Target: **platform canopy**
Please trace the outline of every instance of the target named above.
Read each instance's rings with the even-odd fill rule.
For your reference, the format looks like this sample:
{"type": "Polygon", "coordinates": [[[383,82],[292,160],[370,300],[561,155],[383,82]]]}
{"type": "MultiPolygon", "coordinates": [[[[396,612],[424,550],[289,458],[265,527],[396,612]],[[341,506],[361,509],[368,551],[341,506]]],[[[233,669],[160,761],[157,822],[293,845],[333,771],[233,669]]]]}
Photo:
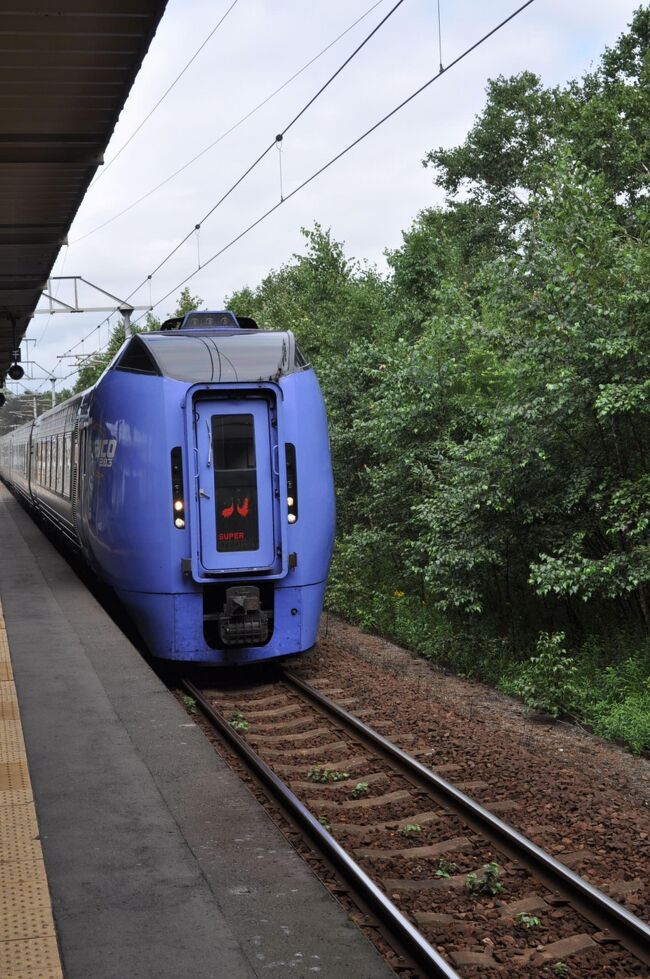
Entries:
{"type": "Polygon", "coordinates": [[[0,5],[0,386],[9,365],[15,337],[16,347],[23,336],[58,253],[106,147],[166,5],[166,0],[1,0],[0,5]]]}

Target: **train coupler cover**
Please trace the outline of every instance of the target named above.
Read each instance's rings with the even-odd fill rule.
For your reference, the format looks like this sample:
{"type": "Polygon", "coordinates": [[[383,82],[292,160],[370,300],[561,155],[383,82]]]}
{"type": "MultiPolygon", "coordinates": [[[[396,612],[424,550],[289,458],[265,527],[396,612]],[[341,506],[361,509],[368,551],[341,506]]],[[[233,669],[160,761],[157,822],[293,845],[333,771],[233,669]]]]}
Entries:
{"type": "Polygon", "coordinates": [[[224,645],[260,645],[267,641],[269,634],[269,615],[261,607],[259,588],[253,586],[234,586],[227,589],[224,610],[219,616],[219,634],[224,645]]]}

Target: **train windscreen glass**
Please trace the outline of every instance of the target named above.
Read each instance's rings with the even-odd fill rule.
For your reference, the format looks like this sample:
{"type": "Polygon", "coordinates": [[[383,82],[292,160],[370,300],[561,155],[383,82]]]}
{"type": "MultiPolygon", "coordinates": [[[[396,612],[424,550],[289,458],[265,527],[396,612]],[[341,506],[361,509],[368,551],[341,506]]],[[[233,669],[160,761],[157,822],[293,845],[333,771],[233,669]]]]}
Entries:
{"type": "Polygon", "coordinates": [[[259,550],[258,499],[254,423],[253,414],[225,414],[212,416],[212,439],[216,512],[217,550],[221,552],[244,551],[259,550]]]}
{"type": "Polygon", "coordinates": [[[246,332],[240,331],[207,335],[190,335],[180,332],[139,337],[154,358],[161,374],[183,381],[227,383],[273,381],[292,372],[305,369],[307,365],[295,346],[293,339],[286,333],[253,330],[246,332]]]}
{"type": "Polygon", "coordinates": [[[250,333],[222,334],[215,336],[190,336],[179,334],[156,337],[146,337],[144,341],[156,360],[163,374],[181,381],[236,383],[242,381],[265,381],[276,380],[284,374],[290,373],[289,356],[289,345],[286,335],[282,333],[261,333],[256,330],[250,333]]]}

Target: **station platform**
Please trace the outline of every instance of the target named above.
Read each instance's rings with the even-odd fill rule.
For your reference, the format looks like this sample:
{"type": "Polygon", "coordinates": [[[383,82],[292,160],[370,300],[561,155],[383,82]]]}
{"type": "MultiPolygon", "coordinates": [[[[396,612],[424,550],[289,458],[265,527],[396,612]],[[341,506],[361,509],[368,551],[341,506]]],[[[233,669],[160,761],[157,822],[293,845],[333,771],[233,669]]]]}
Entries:
{"type": "Polygon", "coordinates": [[[287,842],[241,782],[11,494],[0,483],[0,976],[4,979],[230,979],[257,977],[325,977],[335,979],[387,979],[394,974],[287,842]]]}

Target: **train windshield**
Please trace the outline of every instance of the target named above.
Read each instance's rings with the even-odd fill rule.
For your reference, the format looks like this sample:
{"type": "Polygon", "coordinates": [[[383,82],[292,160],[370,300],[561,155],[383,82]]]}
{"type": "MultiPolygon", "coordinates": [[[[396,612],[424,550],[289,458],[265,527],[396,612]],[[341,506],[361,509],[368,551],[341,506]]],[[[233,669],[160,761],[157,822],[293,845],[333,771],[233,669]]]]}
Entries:
{"type": "Polygon", "coordinates": [[[190,335],[179,333],[168,334],[164,336],[140,334],[139,338],[146,346],[163,375],[180,380],[194,382],[243,382],[276,380],[285,375],[304,369],[307,365],[297,348],[292,333],[256,331],[245,332],[239,330],[229,333],[190,335]]]}

